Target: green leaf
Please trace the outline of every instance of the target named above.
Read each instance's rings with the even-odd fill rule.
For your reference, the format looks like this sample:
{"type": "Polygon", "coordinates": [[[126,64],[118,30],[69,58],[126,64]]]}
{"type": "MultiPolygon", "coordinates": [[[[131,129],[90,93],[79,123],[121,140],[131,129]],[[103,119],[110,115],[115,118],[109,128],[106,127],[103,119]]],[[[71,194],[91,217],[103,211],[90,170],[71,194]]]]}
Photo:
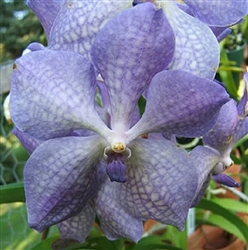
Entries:
{"type": "Polygon", "coordinates": [[[29,250],[52,250],[52,244],[59,238],[58,234],[57,236],[54,236],[46,239],[42,241],[36,245],[32,248],[29,250]]]}
{"type": "Polygon", "coordinates": [[[0,204],[6,203],[19,202],[25,202],[25,198],[24,187],[23,183],[12,183],[6,185],[0,186],[0,204]]]}
{"type": "Polygon", "coordinates": [[[238,212],[248,213],[248,205],[245,203],[237,200],[226,198],[213,198],[212,201],[221,206],[225,208],[233,211],[238,212]]]}
{"type": "Polygon", "coordinates": [[[1,250],[30,250],[30,248],[39,242],[40,238],[40,234],[34,230],[33,230],[28,227],[27,220],[26,216],[27,214],[25,206],[25,203],[15,202],[17,203],[1,204],[0,208],[0,247],[1,250]]]}
{"type": "MultiPolygon", "coordinates": [[[[247,244],[248,242],[248,233],[247,235],[248,230],[248,226],[236,215],[232,212],[218,204],[210,200],[204,199],[202,199],[200,203],[199,203],[197,207],[203,209],[208,210],[220,216],[225,218],[227,220],[232,224],[232,227],[236,227],[236,229],[238,229],[243,236],[243,238],[247,244]]],[[[218,226],[222,227],[221,225],[218,226]]]]}
{"type": "Polygon", "coordinates": [[[219,215],[214,214],[210,214],[206,221],[207,223],[220,227],[226,231],[234,235],[243,241],[245,241],[244,237],[240,230],[236,227],[233,226],[232,222],[231,222],[223,217],[219,215]]]}
{"type": "Polygon", "coordinates": [[[167,244],[163,242],[164,237],[162,236],[149,236],[141,239],[132,249],[133,250],[162,250],[166,249],[171,250],[182,250],[184,249],[180,248],[167,244]]]}
{"type": "Polygon", "coordinates": [[[120,239],[112,241],[108,240],[105,236],[98,236],[100,237],[96,237],[88,239],[87,238],[87,243],[89,243],[85,246],[86,247],[81,249],[84,249],[86,248],[89,249],[104,250],[109,249],[114,250],[118,250],[122,249],[124,242],[124,240],[122,239],[120,239]]]}
{"type": "Polygon", "coordinates": [[[238,147],[244,143],[248,141],[248,134],[243,137],[238,141],[237,141],[233,147],[234,148],[238,147]]]}
{"type": "Polygon", "coordinates": [[[174,246],[184,249],[188,248],[187,247],[187,222],[186,222],[184,231],[179,231],[176,227],[169,225],[167,225],[165,234],[164,236],[167,241],[172,242],[173,242],[174,246]]]}
{"type": "MultiPolygon", "coordinates": [[[[226,88],[229,93],[233,98],[237,99],[237,87],[234,80],[232,73],[232,71],[228,70],[222,70],[221,67],[218,70],[219,76],[220,74],[221,79],[225,84],[226,88]]],[[[227,54],[223,48],[221,51],[221,61],[224,62],[229,62],[229,60],[227,54]]]]}

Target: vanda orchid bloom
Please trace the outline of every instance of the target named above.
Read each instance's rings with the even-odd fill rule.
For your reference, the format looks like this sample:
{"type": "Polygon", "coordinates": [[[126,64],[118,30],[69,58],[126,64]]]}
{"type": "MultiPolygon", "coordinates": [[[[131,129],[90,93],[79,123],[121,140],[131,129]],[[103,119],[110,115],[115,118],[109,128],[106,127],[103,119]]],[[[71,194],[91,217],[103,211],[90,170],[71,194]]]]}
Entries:
{"type": "Polygon", "coordinates": [[[108,239],[127,237],[137,242],[141,238],[143,231],[142,221],[149,218],[174,225],[182,231],[189,208],[198,197],[199,181],[203,166],[195,163],[185,150],[178,147],[171,141],[155,139],[143,139],[141,135],[152,132],[160,132],[192,137],[205,135],[214,124],[221,106],[229,100],[225,89],[213,81],[179,70],[163,70],[171,63],[174,53],[174,45],[173,32],[161,9],[156,10],[152,3],[145,3],[121,12],[111,19],[97,35],[90,52],[92,63],[77,52],[43,49],[29,53],[17,60],[14,66],[10,99],[10,106],[12,118],[21,136],[25,134],[35,139],[36,145],[26,144],[36,147],[26,164],[24,174],[25,191],[29,225],[39,231],[43,230],[53,224],[58,224],[62,237],[83,241],[88,234],[96,214],[108,239]],[[105,123],[95,106],[96,76],[93,64],[104,80],[105,98],[109,99],[110,111],[110,123],[105,123]],[[138,100],[145,90],[147,94],[146,110],[140,120],[134,122],[134,114],[138,100]],[[86,136],[85,131],[95,131],[86,136]]]}
{"type": "Polygon", "coordinates": [[[193,207],[198,203],[200,198],[205,192],[210,182],[211,178],[217,182],[230,187],[238,187],[241,185],[238,183],[229,176],[223,173],[226,169],[231,166],[233,162],[230,156],[234,144],[244,136],[248,134],[248,95],[248,73],[245,73],[244,77],[245,83],[244,93],[238,105],[232,99],[224,105],[222,107],[214,127],[203,137],[203,142],[206,146],[198,146],[190,152],[190,156],[194,159],[196,163],[204,165],[203,170],[199,176],[198,182],[199,180],[198,190],[196,193],[197,197],[192,204],[193,207]]]}
{"type": "MultiPolygon", "coordinates": [[[[174,57],[171,63],[167,68],[183,70],[193,74],[213,80],[219,64],[219,54],[220,54],[218,42],[228,33],[227,28],[241,20],[248,12],[248,0],[229,0],[227,4],[220,0],[185,0],[184,4],[180,4],[176,1],[170,0],[154,1],[156,0],[139,0],[135,1],[125,0],[101,0],[97,1],[93,0],[86,0],[82,1],[76,0],[59,0],[42,1],[36,0],[27,0],[27,4],[35,13],[39,19],[46,33],[48,42],[48,48],[54,50],[61,50],[78,52],[89,58],[91,46],[97,34],[102,28],[114,15],[122,10],[130,7],[139,3],[150,2],[154,2],[159,8],[161,7],[169,22],[172,27],[175,38],[175,46],[174,57]]],[[[44,48],[42,45],[36,43],[31,45],[27,48],[32,51],[44,48]]]]}
{"type": "Polygon", "coordinates": [[[234,144],[244,136],[248,134],[248,116],[247,118],[248,110],[248,92],[248,73],[245,73],[244,77],[245,83],[244,93],[238,105],[236,103],[234,100],[230,100],[229,102],[222,106],[221,110],[215,125],[203,138],[203,143],[213,150],[213,154],[219,154],[219,160],[213,172],[212,178],[216,181],[229,186],[238,186],[239,184],[234,181],[228,176],[222,173],[225,169],[231,166],[233,162],[230,156],[234,144]]]}

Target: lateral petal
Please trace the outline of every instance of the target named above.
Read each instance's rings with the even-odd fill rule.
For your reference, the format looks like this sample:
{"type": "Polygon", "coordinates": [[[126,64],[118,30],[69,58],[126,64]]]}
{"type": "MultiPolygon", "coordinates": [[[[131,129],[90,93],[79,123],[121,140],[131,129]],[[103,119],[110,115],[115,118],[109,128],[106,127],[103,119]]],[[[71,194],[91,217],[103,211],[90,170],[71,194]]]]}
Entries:
{"type": "Polygon", "coordinates": [[[213,126],[221,106],[229,100],[228,95],[223,87],[213,81],[203,78],[198,77],[189,73],[178,70],[171,70],[158,73],[153,79],[148,90],[146,108],[144,113],[139,122],[126,133],[130,141],[139,135],[152,132],[165,132],[168,134],[173,134],[186,137],[196,137],[201,136],[208,132],[213,126]]]}
{"type": "Polygon", "coordinates": [[[143,219],[154,219],[164,223],[176,226],[179,230],[183,229],[189,208],[196,191],[198,182],[196,170],[187,153],[184,149],[178,147],[173,143],[167,140],[137,139],[129,146],[132,152],[130,159],[126,164],[128,166],[127,175],[127,182],[121,185],[122,192],[120,197],[122,197],[121,204],[131,214],[135,216],[139,216],[143,219]]]}
{"type": "Polygon", "coordinates": [[[38,139],[44,140],[50,138],[68,134],[73,130],[85,128],[93,130],[100,133],[108,129],[98,115],[94,107],[95,87],[95,73],[93,67],[89,61],[77,53],[62,51],[39,50],[35,52],[29,53],[19,59],[15,63],[11,80],[12,84],[10,98],[10,107],[11,115],[16,127],[23,132],[28,133],[38,139]]]}
{"type": "Polygon", "coordinates": [[[131,115],[137,103],[139,98],[149,84],[151,79],[156,73],[165,68],[171,62],[174,50],[174,36],[171,28],[161,9],[157,11],[152,3],[143,3],[122,12],[118,14],[111,20],[107,24],[98,34],[92,48],[91,53],[93,60],[108,88],[111,105],[112,122],[111,127],[114,130],[126,131],[130,126],[131,115]]]}
{"type": "Polygon", "coordinates": [[[67,137],[48,140],[41,144],[32,154],[26,164],[24,172],[24,178],[26,201],[28,216],[28,222],[30,226],[38,231],[42,231],[51,225],[56,224],[72,216],[76,215],[82,210],[98,188],[96,174],[96,169],[102,155],[104,146],[100,136],[89,136],[87,137],[67,137]]]}

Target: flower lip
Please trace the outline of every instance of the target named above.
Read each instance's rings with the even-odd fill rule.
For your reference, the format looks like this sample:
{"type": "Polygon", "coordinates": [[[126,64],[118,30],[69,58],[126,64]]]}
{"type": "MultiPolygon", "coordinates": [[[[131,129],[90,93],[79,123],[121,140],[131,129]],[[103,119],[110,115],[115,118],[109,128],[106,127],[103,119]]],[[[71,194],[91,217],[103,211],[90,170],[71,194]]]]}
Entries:
{"type": "Polygon", "coordinates": [[[109,163],[108,164],[106,169],[106,173],[107,173],[111,181],[114,182],[112,181],[123,183],[127,181],[126,172],[126,166],[122,161],[118,160],[114,160],[109,163]]]}
{"type": "Polygon", "coordinates": [[[217,182],[221,184],[225,185],[229,187],[240,187],[241,185],[241,184],[237,182],[229,176],[225,174],[219,173],[221,174],[212,175],[212,179],[217,182]]]}

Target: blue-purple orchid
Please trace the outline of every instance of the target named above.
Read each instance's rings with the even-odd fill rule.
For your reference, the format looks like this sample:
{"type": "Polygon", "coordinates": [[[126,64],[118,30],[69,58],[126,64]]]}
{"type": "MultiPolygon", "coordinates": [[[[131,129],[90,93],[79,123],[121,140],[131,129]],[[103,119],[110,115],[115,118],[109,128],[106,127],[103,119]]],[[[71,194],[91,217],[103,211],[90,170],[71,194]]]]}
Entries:
{"type": "MultiPolygon", "coordinates": [[[[132,7],[132,1],[48,1],[29,0],[28,3],[40,19],[48,38],[48,48],[33,43],[29,48],[32,52],[25,54],[14,63],[10,101],[11,115],[15,125],[15,133],[31,155],[25,166],[24,179],[29,225],[39,231],[57,223],[62,237],[84,241],[90,230],[96,215],[99,219],[101,227],[109,239],[127,237],[136,242],[141,238],[143,231],[142,221],[150,218],[173,225],[182,230],[189,208],[195,205],[203,195],[208,178],[215,168],[216,163],[220,162],[220,154],[212,154],[213,149],[198,147],[189,154],[170,140],[149,138],[149,133],[164,133],[168,136],[173,135],[192,137],[204,136],[214,125],[222,106],[229,103],[228,95],[222,86],[212,81],[218,65],[219,52],[216,38],[207,25],[181,11],[173,1],[164,3],[162,10],[149,2],[132,7]],[[137,109],[138,100],[146,92],[146,107],[144,113],[140,119],[137,109]],[[100,106],[95,103],[96,92],[101,95],[102,102],[100,106]],[[207,40],[201,45],[202,37],[207,40]],[[102,6],[108,7],[107,12],[102,6]]],[[[237,15],[231,23],[242,18],[243,12],[237,15]]],[[[193,10],[197,9],[189,0],[189,5],[193,10]]]]}
{"type": "Polygon", "coordinates": [[[224,105],[222,106],[217,120],[214,126],[203,138],[203,142],[205,146],[198,146],[190,152],[191,157],[205,166],[204,170],[201,174],[199,180],[200,185],[197,186],[201,188],[196,193],[197,198],[194,201],[192,205],[195,206],[199,202],[199,198],[204,194],[210,182],[211,178],[217,182],[230,187],[239,187],[241,183],[238,183],[229,176],[223,173],[227,168],[231,166],[233,162],[230,156],[234,144],[244,136],[248,134],[248,98],[247,100],[248,92],[248,73],[245,73],[244,77],[245,83],[244,93],[238,105],[232,99],[224,105]]]}
{"type": "Polygon", "coordinates": [[[232,181],[232,179],[220,173],[233,164],[233,162],[230,156],[233,147],[235,143],[248,133],[248,116],[247,118],[248,110],[248,101],[247,97],[248,85],[248,72],[244,76],[245,84],[244,93],[238,105],[236,103],[234,100],[231,100],[222,107],[218,118],[214,126],[203,138],[204,144],[218,151],[220,158],[218,163],[215,168],[213,172],[213,179],[221,183],[225,184],[229,186],[238,186],[239,184],[232,181]]]}

